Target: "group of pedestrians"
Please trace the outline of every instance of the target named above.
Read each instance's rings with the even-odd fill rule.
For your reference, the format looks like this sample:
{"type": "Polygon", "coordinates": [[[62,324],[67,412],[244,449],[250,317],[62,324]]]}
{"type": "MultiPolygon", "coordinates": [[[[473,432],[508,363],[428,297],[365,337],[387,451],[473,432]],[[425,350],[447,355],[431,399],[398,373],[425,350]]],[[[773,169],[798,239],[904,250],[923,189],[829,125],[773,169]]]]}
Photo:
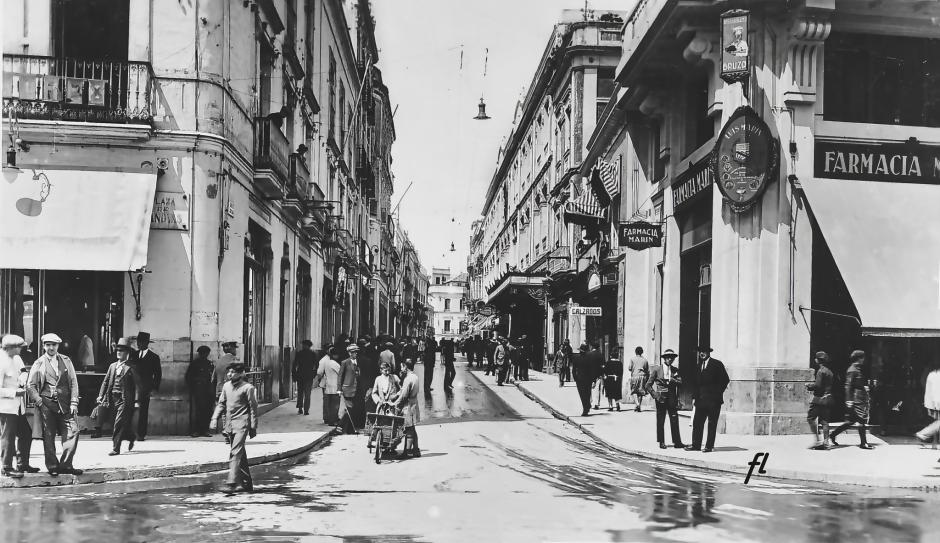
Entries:
{"type": "Polygon", "coordinates": [[[485,375],[492,375],[496,377],[498,385],[511,384],[516,382],[529,380],[529,369],[532,361],[533,351],[527,336],[524,334],[512,340],[504,336],[495,336],[487,342],[480,340],[486,348],[478,350],[481,365],[485,360],[485,375]]]}

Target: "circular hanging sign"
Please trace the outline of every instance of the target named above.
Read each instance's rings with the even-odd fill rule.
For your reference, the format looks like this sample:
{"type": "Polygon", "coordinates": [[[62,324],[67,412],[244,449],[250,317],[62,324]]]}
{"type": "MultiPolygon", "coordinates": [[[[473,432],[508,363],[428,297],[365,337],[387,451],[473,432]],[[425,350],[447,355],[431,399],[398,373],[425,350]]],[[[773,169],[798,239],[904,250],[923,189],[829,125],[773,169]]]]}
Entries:
{"type": "Polygon", "coordinates": [[[736,213],[745,211],[756,203],[766,186],[775,179],[779,160],[779,147],[777,141],[764,121],[749,106],[742,106],[736,110],[719,134],[709,162],[715,181],[723,195],[736,213]]]}

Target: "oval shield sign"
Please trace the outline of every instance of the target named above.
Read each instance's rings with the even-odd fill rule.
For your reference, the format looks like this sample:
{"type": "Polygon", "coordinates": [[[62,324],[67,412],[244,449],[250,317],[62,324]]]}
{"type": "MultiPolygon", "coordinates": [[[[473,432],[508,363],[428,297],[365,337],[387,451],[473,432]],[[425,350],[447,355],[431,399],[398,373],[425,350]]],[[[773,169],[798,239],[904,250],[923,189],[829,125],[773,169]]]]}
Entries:
{"type": "Polygon", "coordinates": [[[710,161],[715,181],[723,195],[729,202],[733,210],[737,212],[745,211],[755,204],[766,186],[775,179],[778,165],[779,149],[777,141],[764,121],[747,105],[736,110],[719,134],[710,161]]]}

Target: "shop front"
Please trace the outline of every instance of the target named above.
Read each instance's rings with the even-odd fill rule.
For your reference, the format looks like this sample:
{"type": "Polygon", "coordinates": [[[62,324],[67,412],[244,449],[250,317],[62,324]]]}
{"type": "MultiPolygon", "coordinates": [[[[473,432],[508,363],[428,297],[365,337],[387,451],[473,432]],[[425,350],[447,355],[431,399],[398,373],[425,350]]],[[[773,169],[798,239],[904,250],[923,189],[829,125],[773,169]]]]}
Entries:
{"type": "Polygon", "coordinates": [[[524,335],[533,355],[531,365],[536,368],[541,367],[541,362],[544,358],[544,344],[546,320],[547,293],[545,283],[545,275],[541,273],[506,272],[488,292],[486,304],[495,307],[500,317],[490,322],[500,336],[516,340],[524,335]]]}
{"type": "Polygon", "coordinates": [[[29,344],[22,354],[25,364],[30,364],[43,352],[38,338],[46,332],[56,332],[64,341],[59,350],[72,359],[78,372],[82,399],[78,413],[84,416],[90,413],[106,368],[112,360],[113,345],[119,337],[139,330],[125,330],[125,316],[139,315],[139,290],[147,260],[148,243],[156,183],[155,174],[59,170],[8,172],[10,176],[0,187],[0,303],[0,330],[23,336],[29,344]]]}

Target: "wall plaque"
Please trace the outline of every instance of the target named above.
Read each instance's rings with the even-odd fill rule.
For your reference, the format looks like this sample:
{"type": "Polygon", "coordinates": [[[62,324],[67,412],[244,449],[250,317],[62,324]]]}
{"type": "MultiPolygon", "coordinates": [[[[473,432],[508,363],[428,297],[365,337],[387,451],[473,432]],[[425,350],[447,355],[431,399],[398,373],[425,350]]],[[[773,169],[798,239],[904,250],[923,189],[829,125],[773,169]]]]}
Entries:
{"type": "Polygon", "coordinates": [[[710,167],[720,190],[735,212],[745,211],[755,204],[766,187],[776,176],[779,157],[779,147],[769,128],[753,109],[747,106],[742,106],[736,110],[719,134],[710,159],[710,167]]]}
{"type": "Polygon", "coordinates": [[[157,191],[151,216],[151,229],[178,230],[188,230],[189,211],[188,198],[186,194],[178,193],[157,191]]]}

